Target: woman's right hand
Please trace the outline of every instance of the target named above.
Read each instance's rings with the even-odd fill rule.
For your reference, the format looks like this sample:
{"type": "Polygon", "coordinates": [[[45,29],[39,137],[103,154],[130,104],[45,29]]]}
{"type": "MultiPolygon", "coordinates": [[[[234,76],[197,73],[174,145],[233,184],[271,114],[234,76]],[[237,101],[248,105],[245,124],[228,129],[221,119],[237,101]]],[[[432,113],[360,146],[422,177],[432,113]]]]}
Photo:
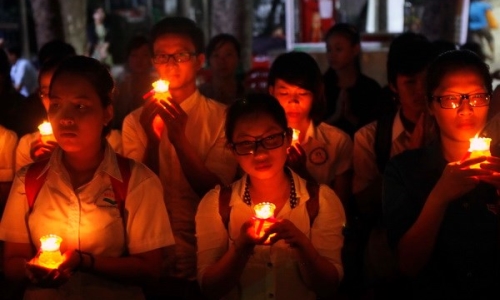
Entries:
{"type": "Polygon", "coordinates": [[[39,138],[32,142],[30,146],[30,156],[33,161],[36,162],[50,157],[50,156],[54,150],[58,145],[56,141],[50,141],[50,140],[45,143],[39,138]]]}
{"type": "Polygon", "coordinates": [[[39,265],[36,258],[35,258],[30,261],[26,263],[26,274],[30,282],[35,285],[44,288],[57,288],[66,282],[71,274],[65,274],[57,269],[50,269],[39,265]]]}
{"type": "Polygon", "coordinates": [[[479,180],[478,176],[486,175],[490,175],[493,171],[477,168],[470,168],[471,166],[485,161],[486,157],[483,156],[463,161],[448,163],[445,168],[440,178],[432,191],[436,196],[447,204],[460,197],[471,190],[476,187],[480,180],[479,180]]]}

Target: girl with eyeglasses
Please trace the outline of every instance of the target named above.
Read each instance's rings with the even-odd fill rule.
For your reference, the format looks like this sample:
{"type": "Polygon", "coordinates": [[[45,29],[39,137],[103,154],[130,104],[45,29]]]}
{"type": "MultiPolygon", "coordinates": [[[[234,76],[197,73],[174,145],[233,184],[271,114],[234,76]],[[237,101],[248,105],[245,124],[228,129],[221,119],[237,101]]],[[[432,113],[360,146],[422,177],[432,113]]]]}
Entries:
{"type": "Polygon", "coordinates": [[[496,299],[500,296],[498,288],[500,277],[500,230],[499,224],[500,159],[495,156],[467,158],[470,142],[486,125],[490,96],[492,89],[488,66],[475,54],[466,50],[453,50],[440,55],[429,67],[426,80],[426,89],[429,111],[436,121],[438,136],[435,142],[425,148],[408,151],[393,158],[387,165],[384,177],[383,206],[385,222],[388,228],[388,241],[395,251],[400,270],[410,278],[412,299],[496,299]]]}
{"type": "Polygon", "coordinates": [[[203,291],[208,297],[230,299],[260,299],[271,297],[278,299],[315,299],[317,295],[329,300],[335,292],[343,275],[341,252],[343,241],[342,229],[345,222],[344,210],[339,199],[327,185],[321,185],[315,193],[310,191],[305,180],[286,167],[287,150],[291,143],[292,137],[285,113],[279,102],[274,97],[264,94],[255,94],[234,103],[228,108],[225,129],[228,145],[245,174],[242,178],[232,184],[229,191],[219,186],[207,193],[200,203],[196,217],[196,229],[198,248],[198,280],[203,291]],[[262,202],[269,202],[275,205],[275,217],[277,221],[267,229],[262,237],[258,236],[254,227],[254,206],[262,202]],[[312,215],[307,207],[316,200],[319,207],[317,215],[312,215]],[[270,237],[270,244],[264,242],[270,237]]]}

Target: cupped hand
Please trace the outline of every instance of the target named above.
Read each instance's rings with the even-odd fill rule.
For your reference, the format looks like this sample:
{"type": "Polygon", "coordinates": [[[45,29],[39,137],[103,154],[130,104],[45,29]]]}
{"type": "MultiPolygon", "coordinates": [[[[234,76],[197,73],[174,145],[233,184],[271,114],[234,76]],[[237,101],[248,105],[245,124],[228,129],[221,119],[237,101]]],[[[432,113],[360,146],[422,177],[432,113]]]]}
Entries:
{"type": "Polygon", "coordinates": [[[494,186],[497,190],[498,191],[500,191],[500,157],[489,156],[487,157],[486,158],[486,162],[482,162],[480,165],[481,169],[490,171],[490,174],[478,176],[479,180],[490,184],[494,186]]]}
{"type": "Polygon", "coordinates": [[[166,125],[167,130],[169,139],[171,143],[175,145],[180,142],[185,138],[185,132],[188,116],[185,111],[181,108],[179,104],[174,101],[164,101],[162,100],[159,102],[162,107],[159,112],[159,114],[166,125]]]}
{"type": "Polygon", "coordinates": [[[242,224],[240,230],[240,234],[235,243],[236,246],[242,248],[252,248],[256,245],[262,245],[266,241],[270,234],[266,232],[261,238],[255,232],[255,224],[256,220],[252,219],[242,224]]]}
{"type": "Polygon", "coordinates": [[[471,190],[476,187],[480,180],[479,178],[483,176],[490,176],[493,172],[489,170],[481,168],[472,168],[470,166],[487,161],[485,156],[474,158],[459,162],[453,162],[447,164],[433,190],[434,193],[437,193],[438,197],[446,203],[448,203],[460,197],[471,190]]]}
{"type": "Polygon", "coordinates": [[[50,140],[45,143],[39,138],[32,142],[30,146],[30,155],[31,159],[35,162],[45,159],[49,158],[52,153],[57,146],[58,146],[57,142],[53,141],[50,140]]]}
{"type": "Polygon", "coordinates": [[[287,244],[293,247],[301,248],[308,240],[307,236],[294,225],[291,221],[287,219],[283,219],[271,225],[267,232],[269,234],[276,234],[270,238],[272,244],[273,244],[280,240],[282,240],[287,244]]]}
{"type": "Polygon", "coordinates": [[[52,269],[39,265],[37,256],[26,263],[26,274],[30,282],[35,285],[44,288],[56,288],[60,286],[66,282],[70,275],[64,274],[58,269],[52,269]]]}

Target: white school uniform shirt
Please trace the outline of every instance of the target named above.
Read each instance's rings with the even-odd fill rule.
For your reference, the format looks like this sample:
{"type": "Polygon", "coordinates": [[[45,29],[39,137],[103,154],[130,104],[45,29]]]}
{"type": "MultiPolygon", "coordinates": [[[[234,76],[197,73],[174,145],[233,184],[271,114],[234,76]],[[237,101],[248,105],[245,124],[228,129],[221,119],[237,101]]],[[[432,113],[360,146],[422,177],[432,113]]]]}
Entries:
{"type": "MultiPolygon", "coordinates": [[[[377,166],[375,150],[375,139],[377,124],[378,123],[375,121],[364,126],[357,131],[354,136],[354,153],[353,164],[354,168],[353,187],[353,193],[355,194],[361,192],[366,188],[381,175],[377,166]]],[[[392,142],[390,156],[390,158],[408,149],[410,141],[411,134],[405,130],[400,117],[400,110],[398,110],[394,118],[392,129],[392,142]]]]}
{"type": "Polygon", "coordinates": [[[320,123],[317,127],[311,122],[305,136],[304,141],[300,143],[306,154],[306,168],[312,176],[317,182],[329,185],[335,180],[336,176],[340,175],[348,170],[352,169],[352,162],[353,144],[348,134],[341,130],[325,123],[320,123]]]}
{"type": "MultiPolygon", "coordinates": [[[[160,140],[159,151],[159,166],[160,178],[163,185],[165,194],[164,198],[169,214],[176,242],[175,249],[175,267],[172,276],[190,280],[196,280],[196,260],[195,215],[200,198],[192,189],[184,175],[176,152],[169,140],[166,128],[160,140]]],[[[226,106],[202,95],[197,90],[179,105],[185,111],[188,117],[185,133],[190,143],[196,150],[207,168],[215,174],[226,184],[231,183],[235,178],[237,167],[237,163],[231,151],[227,148],[224,133],[225,110],[226,106]]],[[[144,155],[147,143],[147,137],[140,123],[141,107],[128,115],[124,120],[122,128],[123,147],[125,156],[141,161],[144,155]]]]}
{"type": "Polygon", "coordinates": [[[35,92],[38,85],[38,72],[31,62],[24,58],[20,58],[12,65],[10,73],[12,82],[13,82],[14,86],[21,86],[19,93],[26,97],[35,92]]]}
{"type": "Polygon", "coordinates": [[[14,175],[14,171],[15,151],[18,141],[17,134],[13,131],[9,130],[4,127],[0,125],[0,182],[9,182],[13,180],[14,175]]]}
{"type": "MultiPolygon", "coordinates": [[[[47,234],[55,234],[62,237],[61,250],[62,254],[67,249],[79,249],[97,256],[110,257],[120,257],[126,249],[131,254],[142,253],[175,244],[169,222],[169,218],[162,197],[163,193],[161,184],[157,176],[142,164],[134,162],[131,166],[131,175],[124,210],[126,217],[125,229],[110,180],[111,176],[121,181],[122,177],[117,164],[115,151],[107,144],[104,157],[90,182],[74,190],[70,182],[69,176],[62,162],[62,149],[56,148],[43,172],[48,172],[45,183],[41,188],[30,214],[25,189],[25,175],[28,167],[22,168],[16,175],[0,226],[0,240],[15,243],[33,243],[36,249],[40,249],[40,237],[47,234]]],[[[39,289],[35,287],[28,288],[24,299],[144,299],[141,287],[113,281],[101,276],[88,273],[76,272],[70,277],[69,281],[57,289],[39,289]]]]}
{"type": "MultiPolygon", "coordinates": [[[[308,289],[301,278],[296,253],[281,239],[273,245],[259,245],[254,248],[254,253],[248,261],[245,267],[236,287],[222,299],[316,299],[315,293],[308,289]]],[[[308,193],[305,180],[292,172],[298,200],[298,205],[292,209],[288,200],[275,218],[279,219],[288,219],[309,238],[318,253],[334,265],[341,280],[343,276],[343,268],[341,258],[341,252],[344,238],[342,232],[345,222],[345,215],[343,207],[339,199],[330,187],[322,184],[319,191],[319,212],[311,228],[310,220],[306,205],[310,197],[308,193]]],[[[219,197],[220,187],[216,188],[207,193],[200,203],[196,216],[196,234],[198,245],[198,280],[201,286],[206,269],[217,262],[228,250],[229,246],[238,238],[242,224],[254,217],[254,210],[243,201],[244,190],[247,174],[233,184],[230,204],[231,208],[228,229],[225,228],[219,213],[219,197]]]]}
{"type": "MultiPolygon", "coordinates": [[[[24,166],[34,162],[30,154],[31,144],[40,138],[39,131],[30,133],[23,136],[19,141],[16,151],[16,159],[15,168],[17,172],[24,166]]],[[[121,138],[121,131],[113,129],[106,138],[111,147],[116,153],[121,154],[123,153],[123,150],[121,138]]]]}

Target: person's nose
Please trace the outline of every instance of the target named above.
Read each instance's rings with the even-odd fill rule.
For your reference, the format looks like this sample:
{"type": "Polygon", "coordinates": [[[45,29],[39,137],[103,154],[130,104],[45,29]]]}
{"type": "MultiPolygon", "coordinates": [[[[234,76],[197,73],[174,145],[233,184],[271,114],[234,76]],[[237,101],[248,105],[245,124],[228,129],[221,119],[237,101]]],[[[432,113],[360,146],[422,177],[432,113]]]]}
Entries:
{"type": "Polygon", "coordinates": [[[462,116],[467,116],[472,114],[473,112],[473,107],[470,105],[469,100],[470,99],[463,99],[462,103],[461,104],[458,109],[458,114],[462,116]]]}
{"type": "Polygon", "coordinates": [[[74,124],[75,123],[75,119],[73,110],[70,107],[66,106],[61,109],[55,117],[59,119],[59,124],[63,126],[70,126],[74,124]]]}

